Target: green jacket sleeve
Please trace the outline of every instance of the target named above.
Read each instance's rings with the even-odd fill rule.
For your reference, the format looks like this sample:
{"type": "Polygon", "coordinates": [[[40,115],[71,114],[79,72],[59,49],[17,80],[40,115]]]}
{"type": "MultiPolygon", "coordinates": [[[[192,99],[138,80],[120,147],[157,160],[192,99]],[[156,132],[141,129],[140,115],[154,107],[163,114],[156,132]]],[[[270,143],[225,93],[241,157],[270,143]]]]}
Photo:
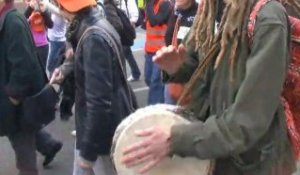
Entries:
{"type": "Polygon", "coordinates": [[[280,96],[286,73],[287,68],[289,44],[288,35],[287,18],[283,8],[276,3],[268,3],[262,10],[259,15],[256,23],[256,27],[254,35],[254,39],[250,54],[246,63],[246,74],[232,105],[219,116],[211,116],[204,122],[197,122],[187,125],[177,125],[172,128],[171,137],[171,147],[172,153],[184,156],[196,156],[202,159],[212,159],[229,156],[229,155],[242,153],[248,150],[268,131],[280,102],[280,96]]]}
{"type": "Polygon", "coordinates": [[[42,88],[43,78],[43,74],[41,69],[38,63],[37,57],[34,46],[31,39],[31,34],[29,30],[30,29],[26,29],[27,25],[21,15],[18,15],[17,12],[12,12],[7,15],[5,32],[8,36],[9,41],[6,46],[8,51],[7,52],[7,64],[9,72],[8,82],[5,88],[8,95],[12,97],[21,99],[27,96],[32,95],[42,88]]]}

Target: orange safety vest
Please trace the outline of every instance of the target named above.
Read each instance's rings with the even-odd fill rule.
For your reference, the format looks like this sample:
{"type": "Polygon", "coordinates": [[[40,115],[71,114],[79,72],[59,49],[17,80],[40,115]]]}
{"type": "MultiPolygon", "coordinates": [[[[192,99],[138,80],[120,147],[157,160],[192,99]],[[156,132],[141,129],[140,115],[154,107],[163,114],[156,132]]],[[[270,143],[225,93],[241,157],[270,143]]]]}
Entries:
{"type": "MultiPolygon", "coordinates": [[[[149,21],[150,20],[146,19],[146,36],[145,51],[147,52],[154,53],[160,49],[161,47],[165,46],[165,35],[167,28],[167,24],[164,24],[155,26],[151,26],[149,21]]],[[[159,9],[160,3],[164,0],[159,0],[154,6],[154,12],[157,13],[159,9]]]]}

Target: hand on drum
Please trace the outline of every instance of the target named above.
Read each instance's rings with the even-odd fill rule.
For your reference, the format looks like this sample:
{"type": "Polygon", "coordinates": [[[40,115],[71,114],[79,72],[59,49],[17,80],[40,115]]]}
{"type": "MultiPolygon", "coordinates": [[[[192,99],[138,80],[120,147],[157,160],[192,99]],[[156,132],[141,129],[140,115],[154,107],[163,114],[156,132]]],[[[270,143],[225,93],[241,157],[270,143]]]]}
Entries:
{"type": "Polygon", "coordinates": [[[91,169],[93,166],[85,162],[86,161],[79,160],[78,162],[79,166],[83,169],[91,169]]]}
{"type": "Polygon", "coordinates": [[[157,51],[155,56],[153,58],[153,62],[154,62],[159,65],[161,69],[165,71],[169,74],[171,75],[177,72],[184,62],[186,58],[186,51],[183,45],[181,45],[178,47],[176,47],[171,45],[167,47],[162,47],[161,49],[157,51]]]}
{"type": "Polygon", "coordinates": [[[154,127],[154,128],[145,129],[145,130],[136,131],[136,135],[139,137],[144,137],[143,141],[136,143],[133,144],[125,149],[123,153],[122,163],[127,167],[132,167],[141,164],[145,164],[139,169],[139,173],[143,174],[147,172],[152,168],[162,161],[163,159],[167,157],[170,152],[170,138],[171,128],[167,129],[166,133],[162,129],[158,127],[154,127]]]}

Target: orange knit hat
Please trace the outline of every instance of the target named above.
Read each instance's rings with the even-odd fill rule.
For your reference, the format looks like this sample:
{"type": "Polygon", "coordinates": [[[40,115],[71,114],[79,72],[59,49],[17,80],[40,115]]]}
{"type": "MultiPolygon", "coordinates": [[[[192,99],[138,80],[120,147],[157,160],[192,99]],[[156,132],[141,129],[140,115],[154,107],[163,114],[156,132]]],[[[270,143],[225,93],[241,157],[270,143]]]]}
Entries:
{"type": "Polygon", "coordinates": [[[76,12],[86,7],[96,5],[96,0],[57,0],[58,3],[64,8],[68,11],[71,12],[76,12]]]}

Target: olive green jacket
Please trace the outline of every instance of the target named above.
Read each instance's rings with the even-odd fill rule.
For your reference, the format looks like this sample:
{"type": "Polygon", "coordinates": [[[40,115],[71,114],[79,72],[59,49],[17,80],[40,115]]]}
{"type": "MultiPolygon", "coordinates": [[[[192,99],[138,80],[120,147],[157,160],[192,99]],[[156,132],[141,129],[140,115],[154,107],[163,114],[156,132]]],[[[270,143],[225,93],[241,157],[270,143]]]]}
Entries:
{"type": "MultiPolygon", "coordinates": [[[[280,100],[280,96],[283,86],[289,59],[289,30],[286,12],[284,8],[276,1],[271,1],[258,13],[254,34],[253,43],[250,47],[247,41],[243,42],[239,48],[238,54],[233,75],[234,81],[230,81],[230,70],[228,54],[224,58],[216,70],[213,69],[214,63],[211,64],[209,68],[193,89],[192,96],[193,98],[192,103],[188,108],[193,111],[198,121],[188,125],[177,125],[172,128],[171,139],[171,147],[172,153],[182,156],[193,156],[202,159],[212,159],[216,160],[215,175],[291,175],[295,166],[290,143],[288,139],[283,107],[280,100]]],[[[202,53],[195,53],[193,45],[186,45],[189,55],[189,59],[176,74],[170,77],[170,81],[177,82],[187,82],[191,76],[198,64],[203,58],[202,53]]]]}

